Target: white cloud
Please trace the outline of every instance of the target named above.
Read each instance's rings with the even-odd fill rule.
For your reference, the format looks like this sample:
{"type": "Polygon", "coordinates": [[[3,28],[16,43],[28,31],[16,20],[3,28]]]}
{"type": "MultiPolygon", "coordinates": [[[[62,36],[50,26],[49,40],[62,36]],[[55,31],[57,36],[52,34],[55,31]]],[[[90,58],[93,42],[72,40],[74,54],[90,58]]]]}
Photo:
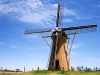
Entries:
{"type": "Polygon", "coordinates": [[[34,57],[39,57],[39,55],[35,54],[28,54],[29,56],[34,57]]]}
{"type": "Polygon", "coordinates": [[[98,62],[100,62],[100,59],[96,59],[91,57],[87,57],[87,59],[98,62]]]}
{"type": "Polygon", "coordinates": [[[74,56],[78,55],[76,53],[71,51],[70,54],[74,56]]]}
{"type": "Polygon", "coordinates": [[[72,16],[76,16],[78,14],[73,10],[69,9],[68,11],[68,9],[64,9],[64,15],[65,15],[69,16],[67,15],[72,16]]]}
{"type": "Polygon", "coordinates": [[[86,16],[88,17],[83,17],[78,16],[74,17],[78,20],[85,19],[90,19],[90,17],[86,16]]]}
{"type": "Polygon", "coordinates": [[[96,6],[93,7],[100,7],[100,0],[96,6]]]}
{"type": "Polygon", "coordinates": [[[77,43],[79,44],[73,44],[72,48],[75,49],[80,47],[84,44],[80,43],[77,43]]]}
{"type": "Polygon", "coordinates": [[[37,37],[37,35],[25,35],[24,37],[28,39],[32,39],[37,37]]]}
{"type": "Polygon", "coordinates": [[[100,3],[99,5],[96,7],[100,7],[100,3]]]}
{"type": "Polygon", "coordinates": [[[37,38],[38,39],[37,35],[33,34],[35,35],[30,34],[29,36],[29,34],[27,35],[28,34],[24,35],[24,38],[28,40],[29,41],[33,41],[37,38]]]}
{"type": "Polygon", "coordinates": [[[19,47],[13,45],[9,45],[9,47],[13,48],[18,49],[19,47]]]}
{"type": "MultiPolygon", "coordinates": [[[[4,3],[9,0],[4,0],[6,1],[0,1],[0,15],[5,14],[13,17],[14,18],[15,18],[23,22],[32,23],[36,25],[42,25],[42,27],[46,27],[48,26],[50,27],[54,26],[56,19],[57,5],[58,4],[50,4],[48,1],[47,4],[45,0],[45,2],[41,0],[25,0],[13,2],[13,1],[11,2],[10,0],[10,4],[8,1],[8,3],[4,3]]],[[[77,14],[75,11],[70,9],[71,10],[69,10],[65,8],[64,13],[64,15],[69,15],[73,16],[77,14]]]]}
{"type": "Polygon", "coordinates": [[[67,2],[72,4],[76,2],[76,1],[69,0],[69,1],[67,2]]]}
{"type": "Polygon", "coordinates": [[[28,50],[36,50],[36,48],[28,48],[28,50]]]}
{"type": "Polygon", "coordinates": [[[4,42],[0,42],[0,45],[4,45],[5,43],[4,42]]]}
{"type": "Polygon", "coordinates": [[[48,46],[41,46],[42,49],[50,49],[50,47],[48,46]]]}
{"type": "Polygon", "coordinates": [[[4,4],[1,2],[0,7],[0,13],[10,15],[20,20],[21,21],[31,23],[43,25],[47,24],[51,24],[51,26],[54,22],[55,17],[56,19],[55,15],[56,17],[56,9],[55,11],[56,7],[56,4],[52,5],[54,4],[50,5],[52,4],[46,4],[39,0],[28,0],[24,1],[20,1],[4,4]]]}
{"type": "Polygon", "coordinates": [[[99,16],[91,15],[86,16],[82,15],[84,16],[80,15],[82,16],[79,15],[75,17],[77,20],[88,19],[94,18],[99,16]]]}
{"type": "Polygon", "coordinates": [[[72,22],[72,20],[70,19],[64,19],[63,22],[72,22]]]}
{"type": "MultiPolygon", "coordinates": [[[[76,49],[82,46],[83,45],[85,45],[81,43],[77,43],[72,45],[72,49],[76,49]]],[[[72,44],[69,44],[68,49],[70,49],[71,45],[72,44]]]]}

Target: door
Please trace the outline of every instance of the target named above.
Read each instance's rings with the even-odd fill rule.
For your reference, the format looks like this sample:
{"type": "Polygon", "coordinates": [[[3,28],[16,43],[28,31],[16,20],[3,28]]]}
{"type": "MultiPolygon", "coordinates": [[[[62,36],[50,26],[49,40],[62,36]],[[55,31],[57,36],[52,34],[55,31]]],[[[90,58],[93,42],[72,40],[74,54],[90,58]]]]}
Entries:
{"type": "Polygon", "coordinates": [[[59,60],[56,60],[56,69],[59,69],[59,60]]]}

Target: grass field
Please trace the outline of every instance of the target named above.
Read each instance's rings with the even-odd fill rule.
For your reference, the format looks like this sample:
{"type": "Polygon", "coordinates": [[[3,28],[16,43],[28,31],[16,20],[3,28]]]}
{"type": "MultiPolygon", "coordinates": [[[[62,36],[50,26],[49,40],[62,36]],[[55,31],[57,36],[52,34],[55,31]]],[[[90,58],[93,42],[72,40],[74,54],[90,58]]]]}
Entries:
{"type": "Polygon", "coordinates": [[[0,75],[100,75],[100,72],[86,72],[88,73],[81,71],[63,71],[65,72],[59,71],[48,71],[46,70],[44,71],[40,70],[42,71],[37,71],[25,72],[26,73],[21,72],[17,73],[19,72],[16,73],[12,72],[6,72],[4,73],[0,72],[0,75]]]}

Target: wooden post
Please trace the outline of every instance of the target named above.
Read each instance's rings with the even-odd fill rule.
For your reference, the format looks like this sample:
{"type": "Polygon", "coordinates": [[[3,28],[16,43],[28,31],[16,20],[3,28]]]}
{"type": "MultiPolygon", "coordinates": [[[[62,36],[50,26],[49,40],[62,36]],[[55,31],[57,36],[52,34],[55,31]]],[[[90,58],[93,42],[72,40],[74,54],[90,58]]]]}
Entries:
{"type": "Polygon", "coordinates": [[[94,66],[94,70],[95,72],[95,68],[94,66]]]}

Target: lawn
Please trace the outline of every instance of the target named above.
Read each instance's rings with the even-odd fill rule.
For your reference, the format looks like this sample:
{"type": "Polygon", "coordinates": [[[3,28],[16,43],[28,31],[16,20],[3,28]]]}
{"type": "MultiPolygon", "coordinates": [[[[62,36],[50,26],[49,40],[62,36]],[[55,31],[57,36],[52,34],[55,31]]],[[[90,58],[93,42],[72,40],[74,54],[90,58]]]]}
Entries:
{"type": "Polygon", "coordinates": [[[100,75],[100,72],[86,72],[88,73],[81,71],[63,71],[65,72],[59,71],[52,71],[44,70],[46,71],[40,70],[42,71],[35,71],[27,72],[23,73],[23,72],[18,73],[20,72],[14,73],[15,72],[10,73],[12,72],[8,72],[2,73],[1,71],[0,75],[100,75]]]}

